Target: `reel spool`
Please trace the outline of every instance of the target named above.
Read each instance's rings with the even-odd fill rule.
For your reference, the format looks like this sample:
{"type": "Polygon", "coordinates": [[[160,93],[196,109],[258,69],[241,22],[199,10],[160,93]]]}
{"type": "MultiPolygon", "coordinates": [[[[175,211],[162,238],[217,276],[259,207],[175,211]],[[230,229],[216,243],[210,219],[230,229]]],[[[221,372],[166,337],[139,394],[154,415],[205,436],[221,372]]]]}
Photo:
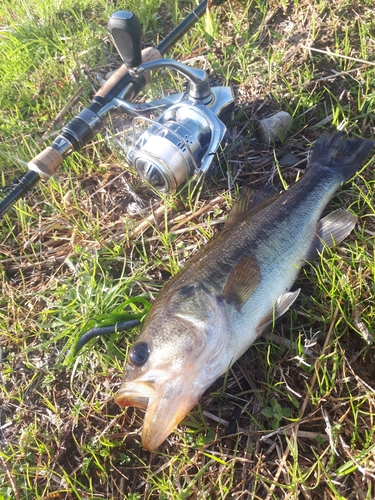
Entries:
{"type": "Polygon", "coordinates": [[[183,103],[172,106],[157,120],[147,120],[149,127],[137,140],[136,135],[136,122],[140,120],[144,123],[145,119],[139,118],[133,119],[133,145],[129,150],[127,156],[128,161],[133,164],[139,175],[147,182],[159,191],[165,193],[174,193],[179,186],[195,175],[200,176],[208,171],[217,150],[225,135],[226,127],[206,106],[183,103]]]}

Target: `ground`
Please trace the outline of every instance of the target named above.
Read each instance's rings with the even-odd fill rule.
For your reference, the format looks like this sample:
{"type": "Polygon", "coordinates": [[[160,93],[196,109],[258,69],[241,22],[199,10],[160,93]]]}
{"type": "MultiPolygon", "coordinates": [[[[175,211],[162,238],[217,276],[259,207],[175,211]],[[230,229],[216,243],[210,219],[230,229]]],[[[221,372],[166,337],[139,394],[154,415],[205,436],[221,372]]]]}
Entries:
{"type": "MultiPolygon", "coordinates": [[[[198,187],[161,198],[143,183],[103,132],[65,162],[53,180],[41,184],[4,217],[0,250],[2,281],[0,320],[1,375],[0,499],[206,499],[371,499],[375,496],[374,383],[375,372],[374,345],[375,211],[373,201],[375,183],[373,159],[335,196],[327,210],[346,207],[359,216],[355,231],[344,243],[304,268],[296,285],[303,291],[291,310],[210,388],[156,454],[141,448],[142,411],[135,408],[121,409],[112,401],[121,379],[126,352],[138,334],[139,329],[91,342],[76,359],[70,352],[80,334],[99,320],[110,320],[115,312],[143,310],[139,303],[124,305],[128,299],[141,296],[151,303],[168,278],[220,230],[242,185],[287,187],[303,175],[312,143],[323,131],[340,128],[354,137],[374,137],[375,125],[373,111],[375,90],[374,33],[375,9],[370,1],[301,1],[260,2],[225,1],[188,32],[168,56],[207,69],[212,85],[231,85],[236,98],[232,115],[224,117],[228,130],[223,151],[219,153],[210,176],[198,187]],[[259,121],[281,110],[288,112],[295,118],[292,131],[282,143],[263,144],[258,136],[259,121]]],[[[34,1],[33,10],[19,2],[1,7],[3,92],[0,129],[3,184],[25,171],[25,163],[50,143],[68,121],[86,106],[109,73],[121,64],[105,31],[109,13],[125,6],[116,2],[65,1],[60,6],[34,1]]],[[[144,45],[151,45],[162,39],[193,5],[188,2],[155,3],[147,7],[137,3],[133,6],[144,26],[144,45]]],[[[167,75],[156,77],[141,100],[148,101],[164,91],[181,91],[184,80],[167,75]]],[[[129,126],[128,118],[120,116],[121,125],[129,126]]]]}

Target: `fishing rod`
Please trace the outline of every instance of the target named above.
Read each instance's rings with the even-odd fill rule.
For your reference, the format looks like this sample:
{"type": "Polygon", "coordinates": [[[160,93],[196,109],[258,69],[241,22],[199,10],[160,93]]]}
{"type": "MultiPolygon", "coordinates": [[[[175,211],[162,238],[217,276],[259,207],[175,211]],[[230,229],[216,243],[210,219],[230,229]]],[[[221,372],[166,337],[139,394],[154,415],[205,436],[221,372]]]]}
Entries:
{"type": "MultiPolygon", "coordinates": [[[[114,73],[95,95],[90,105],[84,109],[67,124],[53,143],[28,162],[28,172],[7,186],[10,190],[0,202],[0,217],[37,184],[40,179],[48,179],[53,176],[66,157],[84,146],[102,129],[105,119],[114,112],[119,110],[133,118],[133,143],[129,149],[123,142],[119,144],[126,153],[127,161],[134,165],[139,175],[158,190],[167,193],[175,192],[180,185],[194,175],[201,176],[207,172],[226,132],[226,127],[220,118],[234,100],[230,87],[210,87],[206,72],[171,59],[161,57],[203,16],[207,8],[207,0],[203,0],[157,47],[149,47],[142,50],[141,27],[139,20],[133,13],[119,10],[110,16],[108,27],[113,42],[124,64],[114,73]],[[129,102],[147,85],[149,71],[170,67],[181,74],[188,80],[188,91],[174,94],[152,102],[143,104],[133,104],[129,102]],[[147,124],[147,130],[137,136],[136,131],[139,119],[147,124]],[[156,121],[146,117],[149,112],[164,111],[156,121]]],[[[216,0],[211,4],[218,5],[225,0],[216,0]]]]}

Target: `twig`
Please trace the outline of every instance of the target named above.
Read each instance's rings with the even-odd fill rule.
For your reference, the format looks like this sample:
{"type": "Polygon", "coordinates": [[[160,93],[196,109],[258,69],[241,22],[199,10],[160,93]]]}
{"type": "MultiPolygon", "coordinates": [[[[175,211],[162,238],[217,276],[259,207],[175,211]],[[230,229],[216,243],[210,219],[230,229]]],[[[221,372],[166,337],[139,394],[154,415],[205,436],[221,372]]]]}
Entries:
{"type": "MultiPolygon", "coordinates": [[[[294,434],[303,437],[314,439],[318,436],[322,437],[323,439],[328,440],[328,438],[326,435],[320,434],[310,431],[300,431],[299,429],[295,431],[296,424],[294,422],[281,427],[271,432],[261,436],[260,441],[266,441],[275,435],[282,434],[290,435],[294,434]]],[[[314,412],[299,421],[299,425],[303,424],[309,421],[309,419],[319,410],[315,410],[314,412]]],[[[248,434],[248,431],[244,431],[244,433],[248,434]]],[[[256,433],[264,432],[262,431],[257,431],[256,433]]]]}
{"type": "Polygon", "coordinates": [[[298,429],[297,433],[294,433],[292,428],[287,428],[282,432],[285,434],[290,436],[294,435],[299,438],[304,438],[314,440],[318,437],[323,440],[327,441],[329,437],[325,434],[317,433],[316,432],[300,430],[298,429]]]}
{"type": "MultiPolygon", "coordinates": [[[[166,209],[164,205],[161,205],[150,215],[140,222],[130,234],[130,238],[136,237],[143,233],[148,227],[155,223],[155,220],[161,216],[166,209]]],[[[177,229],[178,229],[192,219],[197,217],[210,210],[214,206],[224,201],[224,199],[222,196],[218,196],[207,204],[205,205],[197,211],[182,219],[183,220],[169,230],[170,233],[177,233],[177,229]]]]}
{"type": "Polygon", "coordinates": [[[187,222],[196,217],[197,217],[206,212],[214,206],[214,205],[219,204],[224,200],[223,196],[218,196],[207,204],[202,207],[202,208],[183,219],[180,223],[175,226],[171,228],[171,231],[174,231],[187,222]]]}
{"type": "Polygon", "coordinates": [[[17,483],[12,473],[9,469],[7,464],[4,458],[0,455],[0,459],[2,466],[3,469],[5,473],[8,478],[14,493],[15,498],[16,500],[20,500],[21,499],[20,494],[17,483]]]}
{"type": "Polygon", "coordinates": [[[134,238],[134,237],[138,236],[148,229],[148,227],[155,223],[155,219],[159,217],[163,214],[166,209],[165,205],[161,205],[150,215],[138,224],[135,228],[130,235],[130,238],[134,238]]]}
{"type": "Polygon", "coordinates": [[[84,89],[84,85],[81,85],[74,93],[67,103],[52,121],[51,126],[60,122],[65,116],[69,110],[76,102],[80,97],[84,89]]]}
{"type": "Polygon", "coordinates": [[[365,64],[375,66],[375,62],[365,60],[349,56],[344,56],[346,55],[331,52],[328,50],[317,49],[317,48],[305,46],[306,45],[301,45],[301,48],[307,50],[324,54],[328,56],[335,57],[365,64]]]}
{"type": "Polygon", "coordinates": [[[362,320],[360,312],[357,308],[355,308],[353,322],[353,324],[355,327],[361,334],[368,346],[373,344],[374,343],[374,339],[372,335],[370,333],[364,321],[362,320]]]}
{"type": "Polygon", "coordinates": [[[331,423],[330,423],[328,415],[324,408],[321,408],[322,414],[326,424],[326,432],[329,438],[330,448],[331,446],[331,451],[338,456],[339,455],[334,444],[334,440],[333,435],[331,423]]]}
{"type": "MultiPolygon", "coordinates": [[[[286,463],[287,458],[290,452],[290,448],[289,443],[282,457],[277,471],[276,474],[273,479],[273,483],[271,485],[269,489],[269,491],[265,500],[270,500],[273,495],[273,492],[276,487],[278,483],[278,480],[284,467],[286,463]]],[[[293,435],[293,437],[296,437],[292,429],[293,435]]]]}
{"type": "Polygon", "coordinates": [[[327,125],[326,124],[331,122],[333,117],[333,114],[330,114],[323,119],[317,123],[311,126],[310,125],[310,129],[313,129],[318,128],[321,126],[327,125]]]}
{"type": "MultiPolygon", "coordinates": [[[[342,76],[350,75],[350,73],[353,73],[362,69],[363,69],[363,66],[359,67],[353,68],[349,70],[340,71],[336,71],[332,70],[333,74],[311,80],[305,83],[304,86],[306,86],[311,84],[320,83],[320,82],[329,80],[342,76]]],[[[295,88],[299,88],[301,87],[297,85],[293,87],[295,88]]]]}
{"type": "Polygon", "coordinates": [[[228,421],[217,416],[205,410],[204,409],[203,414],[204,416],[225,427],[227,427],[229,426],[229,422],[228,421]]]}
{"type": "MultiPolygon", "coordinates": [[[[375,475],[369,470],[364,467],[361,466],[358,460],[354,457],[350,451],[350,447],[344,440],[340,434],[339,439],[340,441],[345,454],[353,463],[358,469],[366,478],[370,477],[375,480],[375,475]]],[[[373,444],[369,449],[369,451],[373,448],[373,444]]]]}
{"type": "MultiPolygon", "coordinates": [[[[192,227],[187,227],[176,230],[172,230],[168,231],[169,236],[170,235],[178,235],[193,231],[192,230],[192,227]]],[[[159,236],[153,236],[148,238],[146,238],[144,242],[148,243],[161,240],[159,236]]],[[[210,226],[218,225],[219,224],[223,224],[225,221],[221,219],[213,221],[210,221],[210,226]]],[[[207,229],[208,228],[208,224],[206,222],[195,225],[194,228],[203,228],[207,229]]]]}
{"type": "Polygon", "coordinates": [[[77,102],[81,95],[84,89],[84,85],[81,85],[74,93],[67,103],[51,122],[48,127],[48,129],[43,135],[40,140],[43,141],[49,137],[51,136],[50,132],[48,132],[52,127],[62,121],[65,116],[68,112],[71,107],[77,102]]]}

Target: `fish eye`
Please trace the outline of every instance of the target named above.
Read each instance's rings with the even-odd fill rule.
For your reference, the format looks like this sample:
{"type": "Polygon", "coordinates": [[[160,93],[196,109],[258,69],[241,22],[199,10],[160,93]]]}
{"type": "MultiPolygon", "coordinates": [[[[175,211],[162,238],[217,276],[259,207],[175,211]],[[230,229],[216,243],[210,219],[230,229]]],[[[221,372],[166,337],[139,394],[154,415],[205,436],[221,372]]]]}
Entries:
{"type": "Polygon", "coordinates": [[[148,359],[150,354],[150,350],[148,344],[145,342],[141,342],[134,344],[129,353],[129,362],[133,365],[138,367],[144,365],[148,359]]]}

